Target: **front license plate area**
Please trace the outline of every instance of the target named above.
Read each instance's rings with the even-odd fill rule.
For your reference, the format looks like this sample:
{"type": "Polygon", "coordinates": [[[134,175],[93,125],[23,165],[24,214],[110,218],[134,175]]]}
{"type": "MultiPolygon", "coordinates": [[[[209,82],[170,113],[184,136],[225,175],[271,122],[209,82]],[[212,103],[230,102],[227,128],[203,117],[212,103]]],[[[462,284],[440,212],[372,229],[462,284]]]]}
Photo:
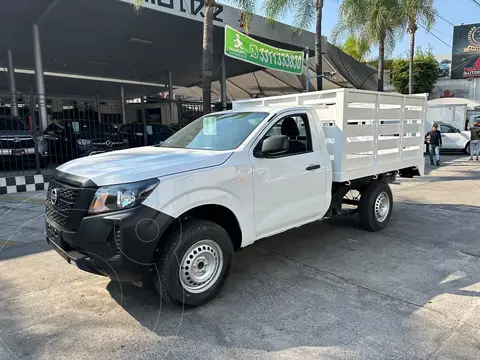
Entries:
{"type": "Polygon", "coordinates": [[[15,149],[11,150],[12,155],[19,156],[25,155],[25,149],[15,149]]]}

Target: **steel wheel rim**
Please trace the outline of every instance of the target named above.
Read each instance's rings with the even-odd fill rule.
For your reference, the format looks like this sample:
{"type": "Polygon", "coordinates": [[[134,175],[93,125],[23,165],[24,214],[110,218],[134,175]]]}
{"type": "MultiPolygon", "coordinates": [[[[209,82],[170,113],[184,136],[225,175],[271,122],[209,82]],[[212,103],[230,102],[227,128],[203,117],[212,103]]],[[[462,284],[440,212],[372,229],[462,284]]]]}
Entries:
{"type": "Polygon", "coordinates": [[[388,216],[390,208],[390,202],[388,194],[386,192],[383,192],[379,193],[375,201],[375,206],[374,210],[375,214],[375,217],[378,222],[384,222],[388,216]]]}
{"type": "Polygon", "coordinates": [[[185,290],[191,293],[201,293],[206,291],[214,285],[220,276],[223,268],[223,253],[221,248],[218,243],[212,240],[201,240],[190,247],[185,253],[180,264],[179,273],[180,283],[185,290]]]}

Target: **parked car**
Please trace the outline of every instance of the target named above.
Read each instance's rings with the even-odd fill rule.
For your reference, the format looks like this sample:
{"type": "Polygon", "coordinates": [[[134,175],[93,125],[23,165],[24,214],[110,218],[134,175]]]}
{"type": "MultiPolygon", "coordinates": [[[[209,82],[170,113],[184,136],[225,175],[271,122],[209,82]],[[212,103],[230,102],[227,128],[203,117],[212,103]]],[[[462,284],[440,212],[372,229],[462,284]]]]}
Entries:
{"type": "MultiPolygon", "coordinates": [[[[442,145],[441,150],[446,151],[461,151],[469,155],[470,153],[470,131],[462,131],[451,125],[441,122],[437,122],[442,138],[442,145]]],[[[428,153],[428,145],[425,141],[426,146],[426,150],[428,153]]]]}
{"type": "Polygon", "coordinates": [[[50,124],[45,131],[45,136],[49,143],[49,147],[51,155],[56,161],[62,162],[76,158],[114,150],[123,149],[128,147],[129,141],[120,135],[115,127],[110,124],[105,124],[90,120],[63,120],[50,124]]]}
{"type": "Polygon", "coordinates": [[[135,147],[151,145],[157,145],[162,142],[166,140],[176,132],[173,129],[167,125],[155,124],[132,123],[130,124],[126,124],[121,126],[119,130],[120,134],[129,140],[130,147],[135,147]]]}
{"type": "Polygon", "coordinates": [[[443,63],[438,63],[437,61],[437,69],[438,77],[444,77],[449,75],[450,74],[450,70],[448,64],[441,62],[443,63]]]}
{"type": "Polygon", "coordinates": [[[0,162],[3,164],[10,163],[22,164],[34,162],[36,158],[35,151],[35,137],[37,142],[41,166],[45,166],[48,160],[48,145],[44,138],[41,134],[37,135],[30,131],[29,124],[19,117],[6,116],[4,117],[0,117],[0,150],[1,158],[0,162]]]}
{"type": "Polygon", "coordinates": [[[46,201],[46,241],[68,262],[82,270],[100,275],[107,275],[118,281],[141,282],[153,281],[163,301],[172,301],[180,305],[197,306],[209,301],[220,291],[231,268],[234,252],[259,240],[313,222],[338,215],[358,213],[364,228],[370,231],[383,230],[389,222],[394,204],[390,184],[397,176],[410,177],[423,175],[425,163],[421,150],[426,103],[426,97],[367,92],[362,90],[342,89],[234,102],[234,110],[206,115],[180,130],[161,145],[127,150],[74,160],[59,167],[50,180],[46,201]],[[418,110],[408,110],[421,121],[405,126],[405,132],[417,135],[394,140],[376,141],[383,132],[401,132],[400,121],[407,106],[416,106],[418,110]],[[351,121],[357,121],[361,117],[397,119],[398,125],[373,126],[369,124],[350,125],[351,121]],[[366,137],[364,141],[350,141],[359,134],[366,137]],[[402,104],[400,109],[387,107],[390,103],[402,104]],[[345,197],[350,191],[358,192],[361,196],[345,197]]]}

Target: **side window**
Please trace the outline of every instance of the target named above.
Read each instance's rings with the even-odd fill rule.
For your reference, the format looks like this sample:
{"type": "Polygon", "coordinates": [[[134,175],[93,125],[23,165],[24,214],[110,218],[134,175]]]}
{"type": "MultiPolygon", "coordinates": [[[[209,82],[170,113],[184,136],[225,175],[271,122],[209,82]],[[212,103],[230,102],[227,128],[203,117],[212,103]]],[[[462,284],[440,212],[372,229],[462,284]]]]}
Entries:
{"type": "Polygon", "coordinates": [[[45,130],[45,132],[50,133],[58,133],[62,132],[63,129],[55,124],[49,124],[45,130]]]}
{"type": "Polygon", "coordinates": [[[290,115],[280,119],[281,120],[276,121],[257,146],[260,150],[263,140],[271,136],[286,135],[289,140],[289,149],[287,153],[281,156],[297,155],[307,153],[312,151],[312,143],[310,130],[307,114],[300,114],[298,115],[290,115]]]}
{"type": "Polygon", "coordinates": [[[457,132],[456,129],[450,126],[446,125],[441,125],[440,127],[440,131],[443,133],[455,133],[457,132]]]}

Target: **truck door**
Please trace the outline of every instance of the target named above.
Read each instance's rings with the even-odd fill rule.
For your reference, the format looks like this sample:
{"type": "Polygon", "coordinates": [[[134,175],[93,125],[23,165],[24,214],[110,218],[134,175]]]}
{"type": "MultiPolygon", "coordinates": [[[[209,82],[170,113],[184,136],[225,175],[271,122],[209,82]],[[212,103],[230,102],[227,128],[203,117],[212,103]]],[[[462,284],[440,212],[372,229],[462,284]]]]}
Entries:
{"type": "Polygon", "coordinates": [[[276,118],[265,130],[254,145],[250,154],[253,170],[254,189],[255,223],[256,236],[262,237],[318,219],[325,213],[326,201],[326,179],[327,175],[325,160],[330,161],[328,157],[320,153],[316,131],[311,131],[313,124],[309,124],[309,119],[306,113],[297,113],[276,118]],[[286,135],[289,139],[289,153],[273,157],[262,157],[261,150],[263,139],[275,135],[286,135]]]}
{"type": "Polygon", "coordinates": [[[457,129],[448,125],[440,125],[440,129],[442,136],[442,147],[446,149],[463,149],[466,143],[465,139],[457,129]]]}

